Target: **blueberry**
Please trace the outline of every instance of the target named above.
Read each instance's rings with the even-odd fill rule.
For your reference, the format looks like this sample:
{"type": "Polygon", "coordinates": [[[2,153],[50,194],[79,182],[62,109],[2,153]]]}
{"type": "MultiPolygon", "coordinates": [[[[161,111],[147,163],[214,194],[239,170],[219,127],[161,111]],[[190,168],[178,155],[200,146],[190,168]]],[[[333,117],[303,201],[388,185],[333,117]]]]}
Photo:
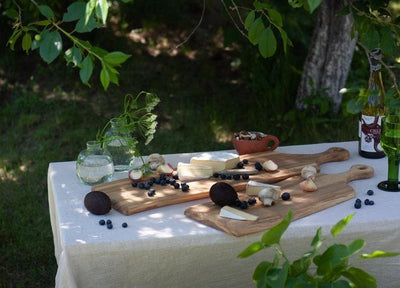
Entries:
{"type": "Polygon", "coordinates": [[[220,178],[223,180],[227,178],[227,175],[225,174],[220,174],[220,178]]]}
{"type": "Polygon", "coordinates": [[[152,188],[148,190],[147,194],[149,197],[153,197],[155,194],[155,189],[152,188]]]}
{"type": "Polygon", "coordinates": [[[281,199],[285,201],[289,200],[291,196],[289,192],[284,192],[283,194],[282,192],[281,199]]]}
{"type": "Polygon", "coordinates": [[[360,209],[361,207],[361,202],[356,202],[355,201],[354,206],[356,209],[360,209]]]}
{"type": "Polygon", "coordinates": [[[113,227],[113,225],[114,224],[111,223],[107,224],[107,228],[110,229],[114,228],[113,227]]]}
{"type": "Polygon", "coordinates": [[[247,201],[242,201],[240,205],[240,208],[243,209],[247,209],[248,208],[248,204],[247,201]]]}
{"type": "Polygon", "coordinates": [[[150,182],[151,180],[154,184],[155,183],[157,179],[155,177],[151,177],[150,182]]]}
{"type": "Polygon", "coordinates": [[[238,162],[236,167],[240,169],[241,168],[243,168],[243,162],[238,162]]]}
{"type": "Polygon", "coordinates": [[[178,180],[179,179],[178,174],[173,174],[172,178],[173,176],[173,179],[178,180]]]}
{"type": "Polygon", "coordinates": [[[106,222],[108,224],[112,224],[112,222],[109,218],[106,222]]]}
{"type": "Polygon", "coordinates": [[[151,185],[148,183],[147,182],[144,186],[144,189],[148,190],[149,189],[150,189],[152,185],[151,185]]]}
{"type": "Polygon", "coordinates": [[[244,180],[248,180],[249,179],[249,175],[247,174],[242,174],[242,179],[244,180]]]}
{"type": "Polygon", "coordinates": [[[240,207],[242,203],[240,199],[236,199],[235,201],[235,205],[236,207],[240,207]]]}
{"type": "Polygon", "coordinates": [[[218,172],[214,172],[213,175],[214,178],[219,178],[220,174],[218,172]]]}
{"type": "Polygon", "coordinates": [[[361,203],[362,202],[361,199],[358,198],[354,201],[357,203],[361,203]]]}
{"type": "Polygon", "coordinates": [[[189,190],[189,186],[187,184],[183,185],[182,183],[181,188],[181,190],[184,192],[188,192],[189,190]]]}
{"type": "Polygon", "coordinates": [[[248,159],[243,159],[242,162],[244,164],[248,164],[248,159]]]}
{"type": "Polygon", "coordinates": [[[240,174],[235,174],[232,176],[234,180],[240,180],[240,174]]]}
{"type": "Polygon", "coordinates": [[[141,183],[138,184],[138,186],[140,189],[144,189],[145,188],[145,184],[141,182],[141,183]]]}
{"type": "Polygon", "coordinates": [[[178,183],[174,183],[173,185],[175,189],[179,189],[180,188],[180,184],[178,183]]]}
{"type": "Polygon", "coordinates": [[[162,175],[161,173],[159,177],[161,181],[161,179],[166,179],[166,174],[162,173],[162,175]]]}
{"type": "Polygon", "coordinates": [[[106,223],[104,219],[101,219],[99,222],[99,224],[103,226],[104,224],[105,226],[105,222],[106,223]]]}
{"type": "Polygon", "coordinates": [[[247,202],[248,202],[249,205],[253,205],[258,201],[254,198],[249,198],[247,202]]]}
{"type": "Polygon", "coordinates": [[[263,168],[260,162],[256,162],[255,164],[255,168],[259,171],[261,171],[263,168]]]}
{"type": "Polygon", "coordinates": [[[154,182],[154,183],[159,185],[161,183],[161,179],[159,178],[157,178],[154,182]]]}
{"type": "Polygon", "coordinates": [[[173,186],[175,185],[176,181],[175,179],[170,179],[169,184],[173,186]]]}
{"type": "Polygon", "coordinates": [[[165,179],[161,179],[160,181],[160,185],[163,186],[167,185],[166,184],[166,180],[165,179]]]}
{"type": "Polygon", "coordinates": [[[369,203],[369,205],[374,205],[374,201],[372,200],[370,200],[369,203]]]}
{"type": "Polygon", "coordinates": [[[125,221],[123,224],[122,222],[122,227],[125,228],[129,227],[128,226],[128,225],[125,221]]]}
{"type": "Polygon", "coordinates": [[[227,173],[226,178],[227,180],[231,180],[232,179],[232,175],[228,174],[227,173]]]}
{"type": "Polygon", "coordinates": [[[137,187],[138,186],[138,182],[134,181],[131,182],[132,187],[137,187]]]}
{"type": "Polygon", "coordinates": [[[370,200],[369,199],[365,199],[364,204],[366,205],[370,205],[370,200]]]}
{"type": "Polygon", "coordinates": [[[367,196],[368,195],[370,196],[374,194],[374,191],[372,190],[368,190],[367,192],[367,196]]]}

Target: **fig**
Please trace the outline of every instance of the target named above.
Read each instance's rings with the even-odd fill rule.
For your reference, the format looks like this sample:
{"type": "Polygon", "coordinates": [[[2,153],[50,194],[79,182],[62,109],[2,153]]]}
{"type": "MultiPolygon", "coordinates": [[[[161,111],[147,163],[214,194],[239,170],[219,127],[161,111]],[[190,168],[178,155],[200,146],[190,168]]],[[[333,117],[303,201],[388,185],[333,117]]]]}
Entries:
{"type": "Polygon", "coordinates": [[[87,193],[84,199],[84,204],[88,211],[96,215],[103,215],[107,213],[111,210],[111,200],[108,195],[101,191],[92,191],[88,193],[87,193]]]}
{"type": "Polygon", "coordinates": [[[218,182],[214,184],[213,184],[210,189],[209,194],[210,199],[217,205],[222,207],[226,205],[235,205],[236,201],[238,198],[237,192],[234,189],[230,184],[223,182],[218,182]]]}

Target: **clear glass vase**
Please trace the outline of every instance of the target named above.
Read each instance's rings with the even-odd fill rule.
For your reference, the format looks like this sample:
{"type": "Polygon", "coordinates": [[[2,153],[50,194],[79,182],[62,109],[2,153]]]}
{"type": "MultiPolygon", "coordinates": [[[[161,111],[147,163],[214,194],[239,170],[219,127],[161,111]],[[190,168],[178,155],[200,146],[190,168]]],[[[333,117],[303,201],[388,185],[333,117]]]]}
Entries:
{"type": "Polygon", "coordinates": [[[135,151],[132,147],[136,147],[136,139],[133,138],[129,129],[124,121],[120,119],[115,118],[110,120],[111,127],[106,133],[106,139],[103,144],[103,147],[107,149],[110,153],[112,157],[114,163],[114,167],[115,171],[128,171],[132,166],[135,160],[135,151]]]}
{"type": "Polygon", "coordinates": [[[87,148],[79,153],[76,163],[76,172],[77,176],[82,183],[89,185],[94,185],[110,181],[114,173],[114,166],[112,158],[110,153],[105,149],[101,147],[101,144],[94,141],[87,141],[87,148]]]}

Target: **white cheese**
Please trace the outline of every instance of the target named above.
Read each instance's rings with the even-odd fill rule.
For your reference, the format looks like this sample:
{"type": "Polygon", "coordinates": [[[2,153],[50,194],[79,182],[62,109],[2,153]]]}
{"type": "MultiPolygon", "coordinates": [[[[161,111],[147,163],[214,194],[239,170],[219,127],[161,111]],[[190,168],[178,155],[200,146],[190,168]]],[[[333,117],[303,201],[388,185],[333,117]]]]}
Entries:
{"type": "Polygon", "coordinates": [[[245,220],[254,221],[258,219],[258,216],[250,214],[240,210],[233,208],[229,206],[225,206],[221,208],[219,216],[226,218],[228,218],[238,220],[245,220]]]}
{"type": "Polygon", "coordinates": [[[279,199],[280,193],[281,195],[281,187],[279,186],[253,181],[248,181],[248,182],[246,186],[246,193],[250,196],[258,196],[260,191],[263,189],[268,188],[269,192],[272,196],[269,196],[275,200],[279,199]]]}
{"type": "Polygon", "coordinates": [[[179,179],[179,180],[184,181],[191,181],[203,179],[206,179],[212,176],[213,172],[213,170],[211,166],[196,164],[185,163],[179,162],[177,166],[177,171],[179,179]]]}
{"type": "Polygon", "coordinates": [[[197,156],[192,157],[190,161],[191,164],[199,164],[204,165],[211,166],[214,172],[219,172],[224,170],[231,169],[235,168],[240,161],[239,155],[235,153],[223,152],[204,152],[197,156]]]}

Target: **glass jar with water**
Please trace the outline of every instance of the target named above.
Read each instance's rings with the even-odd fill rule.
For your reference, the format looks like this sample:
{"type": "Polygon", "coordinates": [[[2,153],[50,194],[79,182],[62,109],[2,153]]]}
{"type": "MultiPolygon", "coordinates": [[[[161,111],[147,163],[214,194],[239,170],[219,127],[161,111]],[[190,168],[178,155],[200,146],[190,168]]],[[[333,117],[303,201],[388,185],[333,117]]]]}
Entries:
{"type": "Polygon", "coordinates": [[[90,185],[94,185],[109,181],[110,181],[114,173],[114,166],[112,158],[110,153],[105,149],[101,147],[101,143],[94,141],[87,141],[87,148],[79,153],[76,163],[76,172],[79,179],[82,183],[90,185]]]}
{"type": "Polygon", "coordinates": [[[137,141],[131,134],[132,132],[124,119],[115,118],[110,120],[111,127],[105,134],[105,139],[103,143],[103,147],[107,149],[110,153],[112,157],[114,163],[114,167],[115,171],[126,171],[130,169],[133,164],[135,160],[135,152],[134,147],[136,147],[137,141]]]}

